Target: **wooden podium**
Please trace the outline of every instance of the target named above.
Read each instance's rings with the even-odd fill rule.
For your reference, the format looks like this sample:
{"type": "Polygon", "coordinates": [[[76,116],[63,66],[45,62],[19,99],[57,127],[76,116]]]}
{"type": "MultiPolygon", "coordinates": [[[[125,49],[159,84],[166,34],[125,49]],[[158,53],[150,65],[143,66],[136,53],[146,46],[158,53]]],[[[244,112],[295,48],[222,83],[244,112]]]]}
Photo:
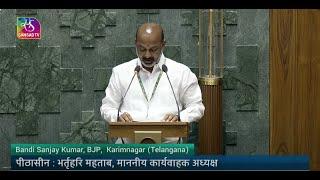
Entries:
{"type": "Polygon", "coordinates": [[[156,143],[161,143],[161,139],[164,138],[173,137],[177,137],[188,138],[189,130],[189,124],[186,122],[110,122],[108,123],[109,127],[108,138],[110,140],[115,137],[122,138],[120,137],[129,138],[136,141],[134,142],[136,143],[140,143],[145,140],[151,140],[149,141],[145,141],[148,142],[152,141],[156,143]],[[138,140],[141,142],[137,142],[137,137],[141,139],[138,140]]]}

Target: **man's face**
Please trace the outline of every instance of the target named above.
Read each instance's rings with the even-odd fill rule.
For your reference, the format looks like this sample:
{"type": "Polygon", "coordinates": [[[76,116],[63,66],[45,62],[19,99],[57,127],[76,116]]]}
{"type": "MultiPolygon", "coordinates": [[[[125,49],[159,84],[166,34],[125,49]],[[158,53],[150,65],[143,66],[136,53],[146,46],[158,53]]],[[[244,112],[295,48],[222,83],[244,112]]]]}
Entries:
{"type": "Polygon", "coordinates": [[[140,35],[139,35],[136,40],[136,44],[137,54],[140,59],[143,66],[149,68],[153,67],[153,66],[159,62],[162,52],[165,43],[162,41],[160,33],[145,33],[140,35]]]}
{"type": "Polygon", "coordinates": [[[160,59],[162,52],[163,47],[163,43],[161,42],[154,44],[145,44],[137,42],[136,44],[137,52],[143,66],[146,67],[152,67],[156,64],[157,64],[160,59]]]}

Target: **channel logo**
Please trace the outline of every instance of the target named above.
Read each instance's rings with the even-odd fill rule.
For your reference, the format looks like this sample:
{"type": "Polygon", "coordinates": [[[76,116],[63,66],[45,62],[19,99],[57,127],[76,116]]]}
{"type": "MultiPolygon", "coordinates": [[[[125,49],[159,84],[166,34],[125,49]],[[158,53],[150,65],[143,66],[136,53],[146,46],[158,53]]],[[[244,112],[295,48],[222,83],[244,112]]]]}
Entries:
{"type": "Polygon", "coordinates": [[[17,17],[17,38],[20,39],[41,39],[41,25],[39,21],[36,18],[32,17],[17,17]]]}

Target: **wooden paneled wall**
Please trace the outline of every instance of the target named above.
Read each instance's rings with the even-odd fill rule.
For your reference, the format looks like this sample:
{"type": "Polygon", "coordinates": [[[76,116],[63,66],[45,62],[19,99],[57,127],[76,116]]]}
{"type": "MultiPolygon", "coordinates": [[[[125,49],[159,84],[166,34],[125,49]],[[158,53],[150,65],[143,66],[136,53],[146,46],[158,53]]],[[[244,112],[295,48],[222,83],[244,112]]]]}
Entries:
{"type": "Polygon", "coordinates": [[[312,170],[320,170],[320,10],[270,10],[270,154],[275,155],[287,154],[309,155],[311,160],[310,166],[312,170]]]}

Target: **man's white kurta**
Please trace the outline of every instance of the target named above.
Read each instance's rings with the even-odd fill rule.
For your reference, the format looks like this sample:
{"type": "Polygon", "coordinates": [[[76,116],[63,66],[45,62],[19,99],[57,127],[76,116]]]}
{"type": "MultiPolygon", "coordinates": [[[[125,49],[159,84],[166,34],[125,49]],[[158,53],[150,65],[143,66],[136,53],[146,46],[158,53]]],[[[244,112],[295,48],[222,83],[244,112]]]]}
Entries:
{"type": "MultiPolygon", "coordinates": [[[[168,75],[171,81],[181,112],[181,121],[186,122],[191,122],[199,120],[203,116],[205,107],[202,102],[202,97],[197,78],[193,72],[186,66],[167,58],[162,54],[159,63],[154,66],[152,73],[149,72],[142,67],[139,57],[130,61],[119,65],[113,68],[111,77],[108,86],[105,91],[106,95],[102,100],[102,105],[100,109],[102,117],[107,121],[116,122],[118,109],[121,99],[124,95],[134,74],[134,70],[137,65],[140,65],[141,69],[139,73],[148,98],[150,98],[161,70],[162,65],[165,63],[168,68],[168,75]]],[[[144,95],[137,76],[135,76],[122,105],[120,115],[126,111],[130,114],[134,121],[158,122],[163,121],[165,114],[169,113],[178,114],[176,103],[168,80],[165,73],[163,72],[153,97],[151,100],[147,101],[144,95]]]]}

